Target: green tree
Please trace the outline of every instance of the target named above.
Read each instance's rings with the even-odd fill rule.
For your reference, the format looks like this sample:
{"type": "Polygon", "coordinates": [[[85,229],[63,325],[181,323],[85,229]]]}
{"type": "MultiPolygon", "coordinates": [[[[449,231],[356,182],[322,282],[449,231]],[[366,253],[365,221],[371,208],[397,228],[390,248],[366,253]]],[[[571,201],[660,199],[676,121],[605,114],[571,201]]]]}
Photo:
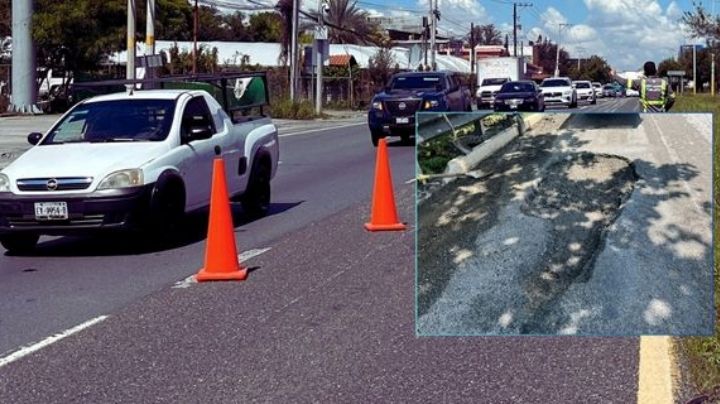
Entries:
{"type": "MultiPolygon", "coordinates": [[[[539,36],[537,42],[535,43],[538,54],[539,65],[543,68],[543,72],[553,75],[555,70],[555,65],[557,53],[557,44],[553,43],[546,38],[539,36]]],[[[569,57],[568,53],[562,48],[560,48],[559,61],[560,76],[564,76],[568,75],[569,67],[568,61],[569,57]]]]}
{"type": "Polygon", "coordinates": [[[0,0],[0,38],[6,37],[11,35],[11,0],[0,0]]]}
{"type": "Polygon", "coordinates": [[[673,70],[683,70],[686,68],[679,61],[674,58],[669,58],[660,62],[658,66],[658,74],[661,78],[667,76],[667,72],[673,70]]]}
{"type": "Polygon", "coordinates": [[[369,75],[372,79],[375,87],[377,89],[384,87],[390,77],[394,72],[393,66],[396,64],[389,49],[381,47],[374,56],[369,59],[368,70],[369,75]]]}
{"type": "Polygon", "coordinates": [[[590,57],[585,59],[581,59],[580,65],[580,69],[577,68],[577,64],[572,63],[572,67],[568,68],[568,76],[576,80],[586,80],[595,81],[603,83],[611,80],[610,72],[611,68],[607,63],[605,59],[596,55],[590,57]]]}
{"type": "MultiPolygon", "coordinates": [[[[191,51],[181,51],[176,45],[170,48],[167,55],[169,62],[163,69],[165,74],[177,75],[178,74],[188,74],[192,73],[193,64],[191,51]]],[[[197,54],[197,73],[213,73],[218,71],[218,52],[217,48],[210,49],[200,44],[197,54]]]]}
{"type": "MultiPolygon", "coordinates": [[[[356,0],[329,0],[329,10],[324,16],[324,20],[328,30],[328,38],[331,43],[350,44],[381,44],[385,41],[379,26],[368,18],[368,12],[358,8],[356,0]]],[[[317,14],[314,14],[314,19],[317,20],[317,14]]]]}
{"type": "Polygon", "coordinates": [[[474,26],[475,41],[476,45],[502,45],[503,43],[502,33],[495,28],[494,24],[488,24],[484,25],[474,26]]]}
{"type": "Polygon", "coordinates": [[[251,39],[247,28],[244,22],[245,16],[240,12],[236,12],[234,13],[223,16],[223,23],[225,24],[225,28],[228,32],[227,34],[228,40],[235,41],[246,41],[251,39]]]}
{"type": "Polygon", "coordinates": [[[249,21],[249,25],[248,30],[253,41],[258,42],[282,42],[283,32],[283,19],[279,14],[272,12],[264,12],[251,15],[249,21]]]}

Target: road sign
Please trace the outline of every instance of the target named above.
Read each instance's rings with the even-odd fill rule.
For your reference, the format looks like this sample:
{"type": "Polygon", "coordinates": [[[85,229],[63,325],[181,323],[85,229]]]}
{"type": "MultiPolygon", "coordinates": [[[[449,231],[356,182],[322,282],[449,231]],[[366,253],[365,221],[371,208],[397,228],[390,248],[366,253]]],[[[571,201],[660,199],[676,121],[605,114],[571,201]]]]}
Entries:
{"type": "Polygon", "coordinates": [[[685,71],[675,70],[671,71],[668,71],[667,74],[669,76],[683,76],[683,78],[686,74],[685,71]]]}

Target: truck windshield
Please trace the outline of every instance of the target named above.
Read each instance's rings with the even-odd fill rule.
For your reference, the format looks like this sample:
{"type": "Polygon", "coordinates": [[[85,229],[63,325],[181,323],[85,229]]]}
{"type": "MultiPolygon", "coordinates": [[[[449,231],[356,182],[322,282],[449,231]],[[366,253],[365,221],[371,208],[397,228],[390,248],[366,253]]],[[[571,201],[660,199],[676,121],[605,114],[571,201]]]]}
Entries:
{"type": "Polygon", "coordinates": [[[81,104],[70,112],[52,131],[41,144],[46,145],[67,143],[96,142],[147,141],[161,141],[167,138],[172,123],[176,100],[138,99],[128,100],[104,101],[81,104]]]}
{"type": "Polygon", "coordinates": [[[501,85],[509,81],[505,78],[486,78],[488,79],[483,79],[482,82],[481,86],[501,85]]]}
{"type": "Polygon", "coordinates": [[[391,89],[401,89],[416,90],[435,89],[438,84],[443,85],[442,77],[438,75],[433,75],[429,76],[413,76],[397,77],[392,80],[391,89]]]}
{"type": "Polygon", "coordinates": [[[568,87],[571,85],[565,80],[546,80],[540,85],[543,87],[568,87]]]}

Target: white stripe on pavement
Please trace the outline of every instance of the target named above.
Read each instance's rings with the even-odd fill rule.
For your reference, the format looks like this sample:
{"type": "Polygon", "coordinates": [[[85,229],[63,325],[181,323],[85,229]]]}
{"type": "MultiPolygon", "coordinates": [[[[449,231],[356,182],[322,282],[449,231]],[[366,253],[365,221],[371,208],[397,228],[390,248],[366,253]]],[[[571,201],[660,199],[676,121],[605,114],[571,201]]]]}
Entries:
{"type": "Polygon", "coordinates": [[[297,132],[294,132],[286,134],[280,134],[279,136],[280,138],[284,137],[288,137],[307,134],[315,132],[321,132],[328,131],[356,126],[365,125],[367,122],[360,122],[344,125],[330,127],[318,128],[310,129],[297,132]]]}
{"type": "Polygon", "coordinates": [[[0,358],[0,368],[52,344],[60,340],[83,330],[108,318],[108,315],[103,315],[87,321],[81,324],[54,335],[34,344],[20,349],[4,357],[0,358]]]}
{"type": "MultiPolygon", "coordinates": [[[[272,249],[269,246],[268,248],[256,249],[252,249],[244,252],[238,255],[238,262],[241,264],[246,261],[252,258],[260,255],[272,249]]],[[[174,289],[180,289],[189,288],[193,284],[198,283],[195,279],[195,274],[188,277],[175,283],[172,287],[174,289]]]]}
{"type": "Polygon", "coordinates": [[[671,342],[669,337],[665,336],[640,336],[637,404],[671,404],[675,402],[673,394],[673,375],[677,374],[671,354],[671,342]]]}

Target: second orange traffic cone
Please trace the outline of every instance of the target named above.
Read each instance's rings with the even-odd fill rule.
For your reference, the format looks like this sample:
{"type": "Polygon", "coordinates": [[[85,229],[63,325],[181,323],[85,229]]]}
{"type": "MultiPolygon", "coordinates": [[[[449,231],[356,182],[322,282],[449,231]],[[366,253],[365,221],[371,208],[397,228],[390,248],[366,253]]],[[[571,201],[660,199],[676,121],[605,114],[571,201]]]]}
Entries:
{"type": "Polygon", "coordinates": [[[247,276],[247,269],[241,266],[238,261],[233,222],[228,194],[226,181],[224,160],[220,158],[214,160],[209,221],[205,260],[205,264],[195,277],[198,282],[214,280],[244,280],[247,276]]]}
{"type": "Polygon", "coordinates": [[[401,223],[398,218],[394,195],[390,165],[387,148],[386,139],[383,138],[379,140],[376,162],[375,177],[372,202],[371,222],[364,225],[367,230],[372,231],[398,231],[407,229],[405,224],[401,223]]]}

